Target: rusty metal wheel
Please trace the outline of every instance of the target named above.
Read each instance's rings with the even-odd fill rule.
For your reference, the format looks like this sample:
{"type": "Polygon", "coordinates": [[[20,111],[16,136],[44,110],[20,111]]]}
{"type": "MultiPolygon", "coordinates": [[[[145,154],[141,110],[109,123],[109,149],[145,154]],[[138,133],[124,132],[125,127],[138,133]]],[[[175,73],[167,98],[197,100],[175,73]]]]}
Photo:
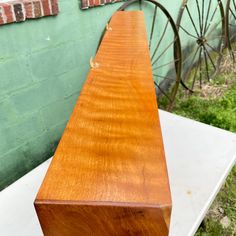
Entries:
{"type": "Polygon", "coordinates": [[[223,50],[225,46],[225,20],[223,4],[220,0],[184,0],[180,8],[176,24],[180,36],[183,48],[182,54],[183,56],[183,63],[182,82],[191,92],[197,87],[202,88],[203,84],[208,82],[214,78],[218,71],[223,54],[223,50]]]}

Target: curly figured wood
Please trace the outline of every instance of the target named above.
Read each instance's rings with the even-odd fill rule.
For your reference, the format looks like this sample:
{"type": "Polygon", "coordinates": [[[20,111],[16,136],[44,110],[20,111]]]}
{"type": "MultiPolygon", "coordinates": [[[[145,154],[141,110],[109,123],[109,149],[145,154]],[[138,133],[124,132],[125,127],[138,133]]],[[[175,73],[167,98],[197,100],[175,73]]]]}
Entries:
{"type": "Polygon", "coordinates": [[[100,66],[91,69],[70,119],[68,123],[51,164],[35,201],[36,209],[45,235],[164,235],[168,235],[168,230],[171,208],[171,199],[163,145],[154,87],[143,12],[139,11],[116,12],[108,26],[113,30],[107,30],[97,54],[93,62],[100,66]]]}

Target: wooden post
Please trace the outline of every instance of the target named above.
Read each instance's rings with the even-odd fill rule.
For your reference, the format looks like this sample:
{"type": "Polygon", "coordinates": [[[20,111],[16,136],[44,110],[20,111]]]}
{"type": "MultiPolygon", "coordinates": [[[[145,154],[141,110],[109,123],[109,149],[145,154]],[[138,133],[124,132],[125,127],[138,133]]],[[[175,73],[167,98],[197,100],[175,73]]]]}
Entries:
{"type": "Polygon", "coordinates": [[[47,173],[35,201],[35,206],[43,231],[45,235],[62,235],[101,236],[146,235],[167,236],[171,209],[171,199],[162,138],[152,75],[151,64],[145,27],[144,16],[141,11],[115,12],[105,35],[82,90],[47,173]]]}

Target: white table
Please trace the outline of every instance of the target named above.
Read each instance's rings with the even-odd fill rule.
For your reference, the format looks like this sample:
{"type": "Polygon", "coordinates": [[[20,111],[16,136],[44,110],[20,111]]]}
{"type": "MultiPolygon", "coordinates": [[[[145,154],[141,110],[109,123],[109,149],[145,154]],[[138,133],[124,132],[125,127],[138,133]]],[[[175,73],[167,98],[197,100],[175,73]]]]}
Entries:
{"type": "MultiPolygon", "coordinates": [[[[173,205],[172,216],[170,230],[170,236],[190,236],[194,234],[224,181],[236,160],[236,134],[232,133],[187,119],[166,112],[160,111],[161,122],[165,147],[172,195],[173,205]]],[[[48,160],[4,190],[0,194],[0,236],[42,236],[42,232],[33,206],[34,199],[48,167],[50,160],[48,160]]]]}

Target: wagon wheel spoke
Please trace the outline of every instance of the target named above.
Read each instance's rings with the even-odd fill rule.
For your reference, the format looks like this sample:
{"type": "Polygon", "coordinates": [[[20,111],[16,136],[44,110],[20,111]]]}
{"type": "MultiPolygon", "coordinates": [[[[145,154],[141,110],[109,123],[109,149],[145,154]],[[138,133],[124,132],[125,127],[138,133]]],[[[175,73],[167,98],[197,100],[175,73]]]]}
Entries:
{"type": "Polygon", "coordinates": [[[171,80],[172,78],[165,76],[161,75],[153,74],[153,76],[165,79],[167,79],[171,80]]]}
{"type": "Polygon", "coordinates": [[[223,56],[223,54],[218,50],[212,46],[207,42],[205,46],[209,47],[210,49],[221,56],[223,56]]]}
{"type": "Polygon", "coordinates": [[[231,14],[232,14],[235,19],[236,17],[236,16],[232,9],[231,8],[229,9],[231,14]]]}
{"type": "MultiPolygon", "coordinates": [[[[199,76],[200,86],[200,90],[202,87],[202,48],[201,48],[200,52],[199,56],[200,54],[200,62],[199,60],[200,69],[199,74],[200,72],[199,76]]],[[[193,86],[192,89],[193,91],[193,86]]]]}
{"type": "MultiPolygon", "coordinates": [[[[160,59],[167,51],[174,43],[176,41],[176,37],[172,42],[167,45],[167,46],[160,54],[152,63],[152,65],[153,65],[159,61],[160,59]]],[[[154,54],[151,59],[153,60],[154,58],[154,54]]]]}
{"type": "Polygon", "coordinates": [[[174,102],[172,100],[166,92],[162,89],[160,85],[159,86],[155,80],[154,83],[155,85],[160,91],[169,101],[170,103],[174,102]]]}
{"type": "Polygon", "coordinates": [[[234,8],[236,11],[236,4],[234,0],[232,1],[233,3],[234,8]]]}
{"type": "Polygon", "coordinates": [[[161,44],[164,37],[167,31],[168,23],[169,25],[169,20],[167,20],[167,21],[164,28],[163,32],[155,48],[154,52],[151,57],[151,60],[153,60],[154,56],[155,56],[158,49],[161,44]]]}
{"type": "Polygon", "coordinates": [[[142,0],[139,0],[139,10],[142,10],[142,0]]]}
{"type": "Polygon", "coordinates": [[[204,29],[203,31],[204,33],[207,26],[208,21],[210,12],[212,0],[209,0],[209,4],[208,5],[206,17],[204,27],[204,29]]]}
{"type": "Polygon", "coordinates": [[[157,11],[157,7],[156,5],[154,11],[153,16],[152,23],[150,36],[149,43],[149,50],[150,50],[152,43],[152,39],[155,26],[156,15],[157,11]]]}
{"type": "MultiPolygon", "coordinates": [[[[200,67],[200,70],[201,72],[201,66],[200,66],[201,64],[201,58],[202,48],[200,48],[199,57],[198,58],[198,62],[196,67],[194,71],[194,75],[191,83],[191,90],[193,90],[195,85],[196,80],[198,71],[200,67]]],[[[200,74],[201,76],[201,73],[200,74]]],[[[200,79],[201,81],[201,78],[200,79]]]]}
{"type": "Polygon", "coordinates": [[[206,49],[204,47],[204,59],[206,68],[207,80],[210,81],[209,70],[208,62],[207,57],[206,49]]]}
{"type": "Polygon", "coordinates": [[[188,35],[196,39],[197,39],[199,38],[190,33],[180,25],[179,27],[188,35]]]}
{"type": "Polygon", "coordinates": [[[193,26],[196,33],[199,38],[200,36],[200,35],[195,24],[190,12],[188,7],[186,4],[186,9],[189,17],[193,26]]]}
{"type": "Polygon", "coordinates": [[[214,68],[215,71],[216,69],[216,67],[212,58],[209,52],[208,53],[208,49],[207,51],[205,45],[204,48],[203,46],[204,50],[206,53],[211,63],[214,68]]]}
{"type": "Polygon", "coordinates": [[[212,23],[216,13],[217,13],[218,10],[221,3],[220,0],[214,10],[209,22],[208,23],[208,24],[205,29],[204,34],[205,34],[207,30],[208,30],[212,23]]]}
{"type": "Polygon", "coordinates": [[[205,0],[203,0],[202,5],[202,19],[201,24],[202,22],[201,26],[202,30],[202,33],[203,35],[204,25],[205,11],[205,10],[204,6],[205,8],[205,0]]]}
{"type": "MultiPolygon", "coordinates": [[[[202,26],[202,15],[200,10],[199,1],[197,0],[195,0],[197,7],[198,15],[199,25],[200,35],[197,36],[203,35],[202,34],[203,32],[202,29],[203,31],[202,26]]],[[[188,7],[187,8],[188,10],[188,7]]]]}
{"type": "Polygon", "coordinates": [[[158,66],[152,69],[153,71],[161,68],[174,63],[178,61],[179,59],[175,60],[173,60],[166,63],[158,66]]]}
{"type": "MultiPolygon", "coordinates": [[[[221,22],[225,19],[220,19],[218,22],[213,25],[212,29],[210,29],[210,26],[208,29],[205,34],[206,37],[209,37],[212,33],[213,32],[215,31],[217,27],[218,27],[223,23],[221,22]]],[[[222,35],[217,36],[220,38],[221,38],[224,36],[222,35]]]]}

